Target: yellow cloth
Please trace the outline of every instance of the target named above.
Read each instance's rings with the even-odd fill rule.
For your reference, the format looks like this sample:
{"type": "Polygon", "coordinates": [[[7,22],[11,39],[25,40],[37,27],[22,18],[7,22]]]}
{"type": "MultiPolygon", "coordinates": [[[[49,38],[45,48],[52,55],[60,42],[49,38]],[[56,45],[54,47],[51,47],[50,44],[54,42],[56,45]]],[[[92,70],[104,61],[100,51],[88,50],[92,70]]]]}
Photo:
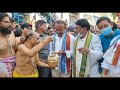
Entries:
{"type": "Polygon", "coordinates": [[[13,79],[14,77],[18,78],[16,77],[21,78],[19,77],[24,78],[33,78],[31,77],[35,78],[38,78],[38,70],[35,70],[37,71],[33,74],[29,75],[23,75],[19,73],[14,70],[13,75],[13,79]]]}

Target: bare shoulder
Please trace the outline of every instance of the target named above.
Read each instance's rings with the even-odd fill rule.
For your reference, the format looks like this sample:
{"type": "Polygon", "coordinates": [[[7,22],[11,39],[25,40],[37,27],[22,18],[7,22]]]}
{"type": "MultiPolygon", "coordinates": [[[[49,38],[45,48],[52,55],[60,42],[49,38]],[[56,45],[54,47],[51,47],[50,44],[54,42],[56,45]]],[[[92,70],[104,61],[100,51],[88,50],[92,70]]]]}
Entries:
{"type": "Polygon", "coordinates": [[[18,44],[17,50],[24,50],[22,49],[26,48],[24,44],[20,44],[19,46],[18,44]]]}

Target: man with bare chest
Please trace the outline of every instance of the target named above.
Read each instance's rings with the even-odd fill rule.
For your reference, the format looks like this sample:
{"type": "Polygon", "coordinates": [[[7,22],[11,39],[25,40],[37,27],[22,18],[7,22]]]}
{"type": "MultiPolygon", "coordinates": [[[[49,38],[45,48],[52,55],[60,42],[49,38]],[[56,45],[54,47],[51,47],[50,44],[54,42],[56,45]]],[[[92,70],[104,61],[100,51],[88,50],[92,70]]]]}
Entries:
{"type": "Polygon", "coordinates": [[[11,30],[10,27],[11,24],[9,18],[8,14],[4,13],[0,13],[0,77],[12,77],[12,72],[15,66],[15,49],[16,45],[15,41],[16,42],[14,34],[11,30]]]}
{"type": "Polygon", "coordinates": [[[16,65],[15,69],[13,73],[13,77],[38,77],[38,70],[36,68],[37,65],[44,67],[50,68],[49,67],[49,65],[44,63],[41,61],[39,59],[38,53],[40,49],[44,47],[44,45],[45,45],[53,40],[52,37],[49,36],[44,39],[45,40],[40,41],[39,36],[39,34],[35,32],[28,32],[26,36],[25,35],[26,40],[25,38],[25,42],[24,44],[20,44],[17,49],[16,56],[16,65]]]}

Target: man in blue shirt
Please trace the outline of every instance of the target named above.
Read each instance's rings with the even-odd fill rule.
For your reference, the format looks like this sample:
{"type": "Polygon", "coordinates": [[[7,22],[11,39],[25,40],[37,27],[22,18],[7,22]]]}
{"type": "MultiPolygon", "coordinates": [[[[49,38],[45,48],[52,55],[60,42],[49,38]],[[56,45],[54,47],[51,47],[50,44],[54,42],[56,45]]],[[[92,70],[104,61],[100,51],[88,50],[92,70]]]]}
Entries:
{"type": "MultiPolygon", "coordinates": [[[[113,24],[111,20],[107,17],[101,17],[97,20],[96,24],[98,28],[101,32],[101,34],[99,36],[101,40],[101,42],[103,49],[103,53],[105,53],[105,52],[108,48],[112,39],[117,36],[120,35],[120,30],[115,29],[117,30],[113,30],[113,24]]],[[[102,72],[101,63],[103,62],[103,58],[99,60],[100,65],[99,72],[101,73],[102,72]]]]}

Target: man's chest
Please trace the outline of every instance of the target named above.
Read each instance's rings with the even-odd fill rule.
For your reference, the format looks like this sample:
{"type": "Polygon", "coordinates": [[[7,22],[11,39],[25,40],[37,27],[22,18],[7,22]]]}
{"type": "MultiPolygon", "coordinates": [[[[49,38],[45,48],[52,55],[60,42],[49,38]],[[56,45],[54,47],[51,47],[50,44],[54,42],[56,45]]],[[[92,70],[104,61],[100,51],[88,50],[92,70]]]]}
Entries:
{"type": "Polygon", "coordinates": [[[5,51],[10,49],[11,48],[15,48],[15,39],[11,38],[12,37],[4,38],[0,37],[0,50],[5,50],[5,51]]]}

